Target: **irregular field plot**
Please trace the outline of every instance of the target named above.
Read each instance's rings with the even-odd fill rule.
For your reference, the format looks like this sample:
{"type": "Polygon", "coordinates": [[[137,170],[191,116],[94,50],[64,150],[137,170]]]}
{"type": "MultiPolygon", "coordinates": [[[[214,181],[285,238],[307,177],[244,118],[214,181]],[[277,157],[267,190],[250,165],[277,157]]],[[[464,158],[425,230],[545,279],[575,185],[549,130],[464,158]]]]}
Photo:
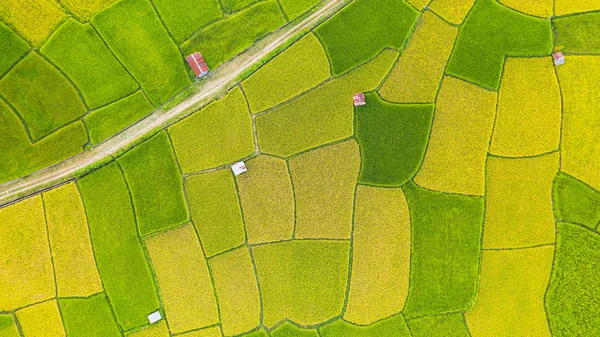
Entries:
{"type": "Polygon", "coordinates": [[[12,314],[0,314],[0,334],[4,337],[21,337],[21,335],[19,331],[13,316],[12,314]]]}
{"type": "Polygon", "coordinates": [[[24,335],[29,336],[45,336],[66,337],[65,331],[58,305],[56,299],[44,302],[17,311],[16,315],[24,335]]]}
{"type": "Polygon", "coordinates": [[[114,53],[140,84],[155,105],[163,103],[190,84],[190,80],[181,55],[157,16],[148,0],[123,0],[108,8],[92,18],[92,23],[114,53]]]}
{"type": "Polygon", "coordinates": [[[44,193],[43,196],[49,237],[56,277],[58,297],[85,297],[103,291],[102,283],[97,268],[92,248],[85,210],[78,190],[74,182],[44,193]]]}
{"type": "Polygon", "coordinates": [[[470,307],[475,298],[478,278],[481,247],[480,243],[482,230],[484,198],[436,192],[423,189],[411,182],[402,187],[407,199],[411,217],[411,261],[409,294],[403,313],[408,317],[428,315],[465,310],[470,307]]]}
{"type": "MultiPolygon", "coordinates": [[[[182,334],[179,336],[186,337],[222,337],[222,333],[221,332],[220,327],[216,326],[217,327],[205,328],[207,329],[198,330],[182,334]]],[[[269,337],[266,335],[265,333],[265,337],[269,337]]],[[[243,336],[246,337],[246,335],[243,336]]]]}
{"type": "Polygon", "coordinates": [[[59,299],[60,310],[64,321],[64,326],[69,337],[113,337],[122,336],[111,311],[110,305],[104,293],[87,298],[77,298],[59,299]]]}
{"type": "Polygon", "coordinates": [[[596,12],[583,14],[554,19],[552,22],[556,48],[564,52],[577,53],[596,53],[600,52],[600,38],[597,33],[600,29],[600,13],[596,12]]]}
{"type": "Polygon", "coordinates": [[[271,337],[319,337],[317,330],[309,329],[305,329],[294,325],[286,321],[281,325],[275,329],[270,333],[271,337]]]}
{"type": "Polygon", "coordinates": [[[189,217],[183,191],[183,182],[170,141],[166,132],[162,132],[136,147],[117,160],[122,167],[130,189],[140,235],[144,236],[164,230],[187,221],[189,217]]]}
{"type": "Polygon", "coordinates": [[[16,0],[7,0],[0,2],[0,19],[15,29],[20,35],[24,37],[35,46],[40,46],[52,32],[56,27],[66,16],[60,7],[59,3],[53,0],[26,1],[16,0]]]}
{"type": "Polygon", "coordinates": [[[385,186],[400,186],[413,177],[421,165],[429,139],[434,109],[434,105],[407,105],[393,104],[382,101],[376,93],[366,95],[367,105],[355,108],[356,130],[356,136],[361,150],[362,164],[359,181],[366,184],[385,186]]]}
{"type": "Polygon", "coordinates": [[[321,39],[329,56],[333,75],[339,75],[372,59],[386,47],[401,49],[408,36],[411,29],[417,18],[417,12],[403,0],[390,0],[381,2],[376,0],[355,0],[340,12],[315,30],[316,35],[321,39]]]}
{"type": "Polygon", "coordinates": [[[546,314],[544,310],[544,296],[550,275],[554,250],[554,245],[536,248],[517,250],[487,251],[483,252],[479,290],[474,307],[466,313],[466,319],[472,337],[487,336],[550,336],[546,314]]]}
{"type": "Polygon", "coordinates": [[[379,92],[384,99],[394,102],[411,103],[431,103],[435,101],[439,86],[443,76],[446,65],[458,33],[458,28],[449,25],[430,11],[426,11],[421,17],[408,45],[401,55],[399,60],[379,92]]]}
{"type": "Polygon", "coordinates": [[[180,43],[202,27],[213,21],[217,20],[223,16],[219,4],[219,0],[153,0],[154,5],[169,31],[174,38],[176,43],[180,43]]]}
{"type": "Polygon", "coordinates": [[[76,16],[84,21],[89,21],[92,16],[106,7],[107,7],[118,0],[61,0],[60,3],[76,16]]]}
{"type": "Polygon", "coordinates": [[[322,0],[280,0],[281,7],[287,16],[290,20],[294,20],[312,8],[322,0]]]}
{"type": "Polygon", "coordinates": [[[401,314],[399,314],[379,321],[373,324],[364,326],[355,325],[340,319],[319,328],[320,335],[323,337],[380,337],[384,336],[389,337],[410,337],[411,335],[404,318],[401,314]]]}
{"type": "Polygon", "coordinates": [[[200,237],[205,254],[210,257],[240,245],[244,243],[245,238],[244,225],[234,181],[230,169],[186,177],[185,189],[193,221],[200,237]]]}
{"type": "Polygon", "coordinates": [[[293,158],[289,162],[296,201],[296,225],[295,237],[302,238],[318,238],[349,239],[351,234],[354,193],[360,167],[360,155],[358,145],[353,139],[345,142],[310,151],[293,158]]]}
{"type": "Polygon", "coordinates": [[[152,275],[141,244],[139,240],[134,215],[126,182],[117,163],[112,163],[85,176],[78,181],[78,186],[86,209],[92,242],[99,271],[107,294],[120,325],[125,330],[141,326],[147,324],[147,315],[159,308],[159,301],[152,275]]]}
{"type": "Polygon", "coordinates": [[[252,112],[256,113],[264,110],[286,101],[301,93],[314,87],[330,77],[329,62],[322,46],[317,38],[311,33],[293,45],[262,67],[242,84],[245,93],[252,112]]]}
{"type": "Polygon", "coordinates": [[[400,188],[395,189],[358,186],[356,194],[353,240],[352,272],[347,306],[344,316],[345,320],[361,325],[370,324],[400,312],[403,308],[408,294],[410,261],[410,219],[408,207],[404,194],[400,188]]]}
{"type": "Polygon", "coordinates": [[[192,224],[151,237],[145,241],[158,283],[165,312],[170,328],[173,333],[183,332],[208,326],[218,323],[217,305],[207,263],[192,224]]]}
{"type": "Polygon", "coordinates": [[[295,220],[294,199],[291,178],[288,171],[287,163],[281,159],[263,155],[246,162],[248,172],[236,178],[248,241],[250,244],[269,242],[290,239],[293,233],[295,220]]]}
{"type": "Polygon", "coordinates": [[[3,41],[0,45],[0,54],[2,57],[0,60],[0,76],[6,73],[11,67],[15,63],[30,49],[29,45],[23,40],[9,27],[0,21],[0,41],[3,41]]]}
{"type": "Polygon", "coordinates": [[[386,50],[373,60],[361,67],[341,77],[330,81],[310,92],[266,114],[259,116],[256,120],[257,133],[261,152],[287,157],[314,147],[352,136],[354,132],[353,117],[352,95],[360,91],[369,91],[375,89],[387,73],[398,54],[396,51],[386,50]]]}
{"type": "Polygon", "coordinates": [[[582,12],[592,11],[600,9],[600,0],[583,0],[579,1],[563,0],[555,0],[555,15],[566,15],[575,13],[582,12]]]}
{"type": "Polygon", "coordinates": [[[57,129],[78,118],[85,113],[86,109],[76,91],[69,81],[55,68],[37,53],[32,52],[22,60],[7,74],[0,81],[0,92],[17,110],[26,124],[27,129],[32,140],[39,140],[57,129]]]}
{"type": "Polygon", "coordinates": [[[547,18],[553,15],[554,5],[554,0],[534,0],[530,1],[508,0],[499,0],[499,4],[500,3],[506,6],[522,13],[543,18],[547,18]]]}
{"type": "Polygon", "coordinates": [[[117,100],[130,94],[140,87],[118,61],[105,44],[93,27],[79,23],[72,19],[70,19],[59,27],[49,40],[39,51],[46,56],[55,64],[64,71],[80,90],[89,108],[95,108],[117,100]]]}
{"type": "Polygon", "coordinates": [[[414,181],[421,186],[426,188],[443,192],[471,195],[484,195],[485,181],[485,164],[496,111],[496,94],[461,80],[451,77],[444,77],[436,104],[436,108],[431,134],[423,162],[414,181]]]}
{"type": "Polygon", "coordinates": [[[181,45],[181,49],[186,55],[196,51],[202,51],[204,57],[211,68],[215,68],[224,62],[248,48],[257,40],[287,23],[276,0],[261,1],[251,7],[208,26],[190,38],[181,45]]]}
{"type": "Polygon", "coordinates": [[[138,331],[131,333],[126,333],[126,336],[130,337],[169,337],[170,335],[168,328],[166,324],[165,320],[161,320],[161,321],[155,324],[149,326],[138,331]]]}
{"type": "Polygon", "coordinates": [[[2,252],[2,259],[0,259],[0,270],[2,270],[2,277],[0,277],[0,311],[4,312],[46,300],[56,296],[53,269],[47,235],[42,198],[38,195],[9,206],[0,209],[0,252],[2,252]]]}
{"type": "Polygon", "coordinates": [[[475,0],[432,0],[428,7],[437,14],[444,18],[446,20],[451,22],[455,24],[461,24],[465,18],[475,2],[475,0]]]}
{"type": "Polygon", "coordinates": [[[555,218],[560,221],[570,222],[584,225],[594,230],[600,222],[600,193],[584,183],[569,175],[561,172],[555,177],[553,185],[553,205],[555,218]]]}
{"type": "Polygon", "coordinates": [[[89,133],[90,141],[96,145],[116,134],[135,122],[141,119],[154,110],[152,103],[146,97],[142,91],[138,91],[133,94],[109,105],[93,111],[88,114],[84,117],[84,121],[89,133]]]}
{"type": "Polygon", "coordinates": [[[254,142],[252,132],[252,119],[240,88],[235,88],[224,98],[211,104],[187,118],[175,124],[168,129],[180,165],[183,173],[194,172],[227,164],[248,156],[254,152],[254,142]]]}
{"type": "Polygon", "coordinates": [[[411,333],[413,337],[471,337],[463,319],[462,314],[458,313],[456,314],[449,314],[437,316],[427,316],[410,320],[408,323],[411,333]]]}
{"type": "Polygon", "coordinates": [[[253,247],[252,251],[255,261],[262,297],[264,321],[265,326],[271,327],[281,320],[287,318],[302,325],[313,325],[323,322],[340,314],[343,306],[348,274],[349,243],[343,242],[304,240],[269,244],[253,247]]]}
{"type": "Polygon", "coordinates": [[[260,0],[221,0],[222,5],[224,10],[226,13],[230,13],[238,11],[250,6],[251,5],[259,1],[260,0]]]}

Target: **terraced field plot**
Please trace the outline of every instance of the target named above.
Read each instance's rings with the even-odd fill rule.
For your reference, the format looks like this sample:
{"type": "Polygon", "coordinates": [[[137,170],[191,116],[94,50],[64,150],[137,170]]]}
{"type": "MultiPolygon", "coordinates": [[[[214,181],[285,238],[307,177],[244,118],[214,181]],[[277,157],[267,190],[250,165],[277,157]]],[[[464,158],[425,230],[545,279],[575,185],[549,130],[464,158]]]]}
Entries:
{"type": "MultiPolygon", "coordinates": [[[[0,208],[0,337],[60,336],[223,337],[459,337],[600,336],[600,79],[600,53],[596,31],[600,24],[600,1],[434,0],[355,0],[311,32],[304,32],[277,55],[205,107],[151,135],[128,151],[66,183],[0,208]],[[555,64],[552,52],[563,51],[565,64],[555,64]],[[230,166],[243,161],[246,172],[238,173],[230,166]],[[162,319],[151,324],[148,315],[158,312],[162,319]]],[[[0,150],[0,178],[13,178],[103,141],[172,96],[191,82],[180,55],[200,46],[212,67],[220,64],[288,21],[298,20],[318,2],[278,0],[134,0],[81,2],[70,0],[57,7],[47,0],[27,6],[15,0],[0,18],[0,150]],[[88,77],[85,63],[67,52],[75,47],[81,55],[97,54],[88,77]],[[28,10],[38,7],[49,15],[36,31],[28,10]],[[146,65],[163,76],[149,76],[146,65]],[[151,50],[140,49],[137,41],[143,41],[151,50]]]]}

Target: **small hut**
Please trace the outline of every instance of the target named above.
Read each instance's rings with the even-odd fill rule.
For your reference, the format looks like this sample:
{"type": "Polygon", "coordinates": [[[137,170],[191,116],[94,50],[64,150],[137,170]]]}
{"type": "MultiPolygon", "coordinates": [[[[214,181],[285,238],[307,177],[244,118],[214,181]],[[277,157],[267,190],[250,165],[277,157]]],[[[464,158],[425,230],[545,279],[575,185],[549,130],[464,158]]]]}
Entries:
{"type": "Polygon", "coordinates": [[[201,53],[197,52],[188,56],[186,59],[189,65],[193,71],[197,78],[204,76],[209,72],[209,68],[206,62],[201,53]]]}
{"type": "Polygon", "coordinates": [[[355,106],[362,106],[366,105],[366,102],[364,93],[360,92],[362,93],[356,93],[353,98],[354,107],[355,106]]]}
{"type": "Polygon", "coordinates": [[[563,53],[559,51],[560,52],[557,52],[553,53],[554,64],[557,66],[562,65],[565,63],[565,59],[563,53]]]}

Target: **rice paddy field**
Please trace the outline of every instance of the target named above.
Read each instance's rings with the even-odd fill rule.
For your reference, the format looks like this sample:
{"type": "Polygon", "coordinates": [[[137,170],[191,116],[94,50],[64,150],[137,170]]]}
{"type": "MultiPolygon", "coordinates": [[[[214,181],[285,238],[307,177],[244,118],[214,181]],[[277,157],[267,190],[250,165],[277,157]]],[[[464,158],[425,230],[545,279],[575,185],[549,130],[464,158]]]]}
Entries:
{"type": "MultiPolygon", "coordinates": [[[[345,6],[314,29],[303,32],[282,51],[208,105],[154,133],[118,157],[71,180],[0,207],[0,337],[600,337],[600,33],[600,0],[348,0],[345,6]],[[365,105],[356,104],[356,93],[364,94],[365,105]],[[245,172],[237,173],[232,165],[242,162],[245,172]]],[[[329,1],[305,0],[9,0],[0,2],[0,184],[24,176],[101,144],[192,85],[195,80],[184,59],[189,53],[200,50],[213,70],[286,24],[293,25],[329,1]]]]}

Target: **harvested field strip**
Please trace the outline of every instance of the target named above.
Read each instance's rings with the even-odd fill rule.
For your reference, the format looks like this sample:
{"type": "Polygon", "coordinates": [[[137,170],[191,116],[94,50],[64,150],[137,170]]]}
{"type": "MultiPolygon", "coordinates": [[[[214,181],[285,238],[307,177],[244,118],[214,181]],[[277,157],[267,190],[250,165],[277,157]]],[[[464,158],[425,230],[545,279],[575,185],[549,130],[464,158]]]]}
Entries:
{"type": "Polygon", "coordinates": [[[152,0],[152,1],[170,33],[178,44],[182,42],[199,29],[223,16],[218,0],[152,0]]]}
{"type": "Polygon", "coordinates": [[[600,2],[597,0],[571,1],[572,0],[555,0],[555,5],[554,3],[555,10],[554,14],[558,16],[562,15],[566,15],[583,12],[594,11],[600,10],[600,2]]]}
{"type": "Polygon", "coordinates": [[[481,276],[477,299],[473,307],[466,314],[466,319],[472,337],[497,336],[551,336],[544,308],[544,296],[551,272],[554,246],[546,246],[535,248],[518,250],[484,251],[482,257],[481,276]]]}
{"type": "Polygon", "coordinates": [[[451,193],[483,196],[485,185],[485,165],[496,112],[497,94],[452,77],[445,77],[442,83],[440,92],[436,102],[436,107],[431,134],[424,160],[415,178],[417,184],[428,189],[451,193]]]}
{"type": "Polygon", "coordinates": [[[548,18],[553,15],[554,5],[554,0],[536,0],[530,1],[508,0],[499,0],[499,2],[505,6],[513,9],[522,13],[530,15],[544,18],[548,18]]]}
{"type": "Polygon", "coordinates": [[[597,33],[600,29],[600,12],[593,12],[583,14],[553,19],[552,23],[555,41],[555,48],[564,52],[575,53],[600,53],[600,37],[597,33]]]}
{"type": "Polygon", "coordinates": [[[214,102],[185,119],[175,124],[168,129],[180,165],[183,173],[191,173],[228,164],[251,155],[254,151],[254,141],[252,127],[252,119],[243,95],[240,89],[236,87],[225,96],[222,100],[214,102]]]}
{"type": "Polygon", "coordinates": [[[567,223],[558,223],[558,239],[552,275],[546,297],[546,306],[549,322],[554,336],[591,336],[600,331],[600,322],[597,318],[600,314],[600,309],[596,300],[600,295],[600,238],[598,234],[576,225],[567,223]]]}
{"type": "Polygon", "coordinates": [[[557,69],[558,77],[560,82],[564,105],[561,150],[562,159],[561,164],[561,170],[577,178],[595,189],[600,191],[600,144],[597,140],[600,121],[600,88],[597,84],[600,80],[600,57],[590,56],[566,56],[566,64],[557,69]]]}
{"type": "Polygon", "coordinates": [[[0,92],[16,109],[22,117],[33,141],[37,141],[81,116],[87,111],[76,90],[60,71],[50,64],[36,52],[32,52],[22,60],[7,74],[0,81],[0,92]]]}
{"type": "Polygon", "coordinates": [[[316,86],[330,77],[329,62],[322,45],[313,34],[309,34],[276,57],[261,68],[250,77],[242,83],[251,111],[255,113],[265,110],[290,99],[316,86]]]}
{"type": "Polygon", "coordinates": [[[284,12],[289,20],[294,20],[302,15],[318,4],[321,0],[279,0],[279,1],[284,12]]]}
{"type": "Polygon", "coordinates": [[[42,197],[38,195],[24,200],[20,202],[0,209],[0,252],[2,252],[2,259],[0,259],[0,269],[2,273],[0,280],[0,312],[4,312],[47,300],[56,296],[55,288],[54,273],[49,246],[42,197]]]}
{"type": "Polygon", "coordinates": [[[109,105],[93,111],[88,114],[83,118],[88,131],[92,144],[96,145],[116,134],[127,127],[141,119],[154,110],[152,103],[146,97],[142,91],[138,91],[133,94],[109,105]]]}
{"type": "Polygon", "coordinates": [[[159,306],[157,290],[139,238],[127,184],[117,163],[114,162],[78,180],[79,189],[86,209],[92,242],[99,271],[107,294],[115,313],[120,326],[125,330],[138,327],[146,324],[148,314],[156,310],[159,306]]]}
{"type": "Polygon", "coordinates": [[[70,183],[49,191],[43,194],[49,237],[56,277],[58,297],[85,297],[102,291],[103,289],[93,253],[84,206],[75,183],[70,183]]]}
{"type": "Polygon", "coordinates": [[[2,57],[0,60],[0,77],[6,73],[17,61],[23,57],[26,52],[30,49],[30,46],[22,39],[9,27],[0,21],[0,41],[3,41],[0,45],[0,54],[2,57]]]}
{"type": "MultiPolygon", "coordinates": [[[[188,332],[177,336],[186,337],[221,337],[223,336],[219,326],[215,326],[217,327],[214,327],[188,332]]],[[[265,335],[265,337],[268,337],[268,335],[265,335]]],[[[246,335],[243,336],[246,337],[246,335]]]]}
{"type": "Polygon", "coordinates": [[[96,13],[116,2],[118,0],[60,0],[60,4],[65,7],[74,15],[80,19],[85,22],[89,21],[96,13]]]}
{"type": "Polygon", "coordinates": [[[161,321],[157,323],[131,333],[126,333],[126,336],[131,337],[169,337],[170,335],[167,325],[165,320],[161,320],[161,321]]]}
{"type": "Polygon", "coordinates": [[[215,68],[232,57],[238,54],[249,47],[256,41],[287,23],[276,0],[269,0],[260,2],[247,9],[228,17],[205,28],[190,38],[181,45],[181,50],[187,55],[197,51],[201,51],[210,67],[215,68]]]}
{"type": "Polygon", "coordinates": [[[84,25],[70,18],[59,27],[40,51],[68,75],[81,92],[89,108],[93,109],[117,100],[131,94],[140,87],[118,61],[102,40],[96,31],[88,24],[84,25]]]}
{"type": "Polygon", "coordinates": [[[390,0],[382,2],[375,0],[355,0],[334,17],[315,29],[315,33],[322,41],[329,56],[333,75],[339,75],[372,59],[386,47],[398,49],[402,49],[417,18],[418,12],[403,0],[390,0]]]}
{"type": "Polygon", "coordinates": [[[51,0],[22,1],[20,0],[7,0],[0,2],[0,19],[16,30],[16,32],[25,37],[34,46],[39,47],[66,16],[57,1],[51,0]]]}
{"type": "Polygon", "coordinates": [[[178,333],[214,325],[219,322],[217,304],[209,270],[203,251],[192,225],[190,224],[180,228],[151,237],[145,241],[157,277],[166,316],[172,333],[178,333]]]}
{"type": "Polygon", "coordinates": [[[367,106],[355,107],[355,133],[361,150],[362,164],[359,181],[366,184],[381,186],[401,186],[413,177],[417,172],[424,158],[430,133],[434,111],[434,106],[429,104],[425,105],[392,104],[385,102],[375,93],[366,94],[367,106]]]}
{"type": "Polygon", "coordinates": [[[295,220],[294,197],[291,180],[286,162],[278,158],[261,155],[246,162],[248,172],[235,178],[237,185],[244,219],[248,242],[252,244],[270,242],[291,239],[293,233],[295,220]]]}
{"type": "Polygon", "coordinates": [[[433,0],[428,7],[437,14],[444,18],[446,20],[454,24],[461,24],[465,18],[475,2],[475,0],[433,0]]]}
{"type": "Polygon", "coordinates": [[[436,192],[423,189],[410,182],[402,187],[407,199],[411,217],[411,239],[412,245],[409,294],[403,313],[408,317],[454,312],[469,309],[475,298],[479,271],[484,205],[484,198],[436,192]]]}
{"type": "Polygon", "coordinates": [[[16,315],[22,330],[24,336],[41,336],[66,337],[65,330],[57,301],[55,299],[37,304],[17,311],[16,315]]]}
{"type": "Polygon", "coordinates": [[[451,314],[436,316],[427,316],[410,320],[408,323],[411,333],[413,337],[470,337],[470,334],[461,314],[457,313],[455,314],[451,314]]]}
{"type": "Polygon", "coordinates": [[[264,320],[263,324],[268,327],[272,327],[281,320],[287,318],[302,325],[312,325],[324,322],[340,314],[343,307],[348,275],[348,262],[350,247],[349,242],[342,242],[307,240],[267,244],[252,248],[262,295],[264,320]]]}
{"type": "Polygon", "coordinates": [[[392,189],[358,186],[356,194],[356,207],[354,219],[352,270],[347,308],[344,314],[344,320],[363,325],[373,323],[402,311],[408,294],[410,261],[410,219],[408,207],[404,194],[400,188],[392,189]]]}
{"type": "Polygon", "coordinates": [[[0,151],[2,158],[0,162],[0,183],[25,176],[35,171],[68,158],[83,151],[83,146],[87,141],[87,134],[83,123],[75,122],[61,129],[49,136],[31,145],[26,130],[16,114],[0,99],[0,151]]]}
{"type": "Polygon", "coordinates": [[[137,221],[138,229],[141,236],[146,236],[172,227],[190,220],[183,192],[183,179],[180,173],[172,147],[166,132],[162,132],[134,148],[118,159],[119,164],[123,167],[124,174],[130,188],[137,221]]]}
{"type": "Polygon", "coordinates": [[[209,257],[226,251],[243,244],[245,240],[244,224],[233,178],[231,171],[227,169],[214,172],[191,176],[187,177],[185,181],[186,194],[194,224],[199,234],[205,254],[209,257]]]}
{"type": "Polygon", "coordinates": [[[259,144],[261,152],[286,157],[322,145],[352,136],[354,132],[352,97],[357,91],[371,91],[378,86],[389,70],[398,54],[396,51],[386,50],[373,60],[340,78],[334,79],[264,115],[257,117],[256,124],[259,144]]]}
{"type": "Polygon", "coordinates": [[[344,142],[310,151],[293,158],[289,162],[294,189],[296,204],[296,215],[295,238],[310,238],[349,239],[351,235],[354,198],[354,194],[360,168],[360,153],[358,144],[354,139],[344,142]]]}
{"type": "Polygon", "coordinates": [[[261,304],[258,286],[248,248],[244,247],[218,256],[209,260],[209,266],[212,272],[220,313],[220,317],[224,335],[229,336],[238,335],[244,332],[251,330],[260,325],[260,318],[261,304]]]}
{"type": "Polygon", "coordinates": [[[14,318],[12,314],[0,314],[0,335],[4,337],[21,337],[21,335],[19,331],[14,318]]]}
{"type": "Polygon", "coordinates": [[[104,293],[85,298],[78,298],[58,299],[60,309],[64,322],[64,326],[69,337],[114,337],[123,336],[115,321],[109,302],[104,293]]]}
{"type": "Polygon", "coordinates": [[[404,318],[401,314],[400,314],[384,319],[370,325],[362,326],[352,324],[340,319],[319,328],[320,335],[323,337],[380,337],[384,336],[389,337],[410,337],[411,335],[404,318]]]}
{"type": "Polygon", "coordinates": [[[307,329],[293,325],[293,324],[286,321],[273,330],[270,334],[271,337],[319,337],[319,333],[313,329],[307,329]]]}
{"type": "Polygon", "coordinates": [[[435,99],[451,52],[458,33],[458,28],[449,25],[430,11],[426,11],[421,17],[408,45],[401,55],[398,62],[379,92],[382,98],[392,102],[405,103],[433,103],[435,99]],[[412,85],[403,85],[408,81],[412,85]]]}
{"type": "Polygon", "coordinates": [[[600,192],[569,175],[561,172],[555,177],[553,185],[553,206],[555,218],[560,221],[570,222],[585,225],[593,231],[600,222],[600,192]]]}
{"type": "Polygon", "coordinates": [[[92,23],[114,53],[140,84],[155,105],[165,102],[191,83],[181,55],[178,49],[169,36],[148,0],[123,0],[108,8],[92,18],[92,23]],[[138,48],[141,44],[145,48],[138,48]]]}

